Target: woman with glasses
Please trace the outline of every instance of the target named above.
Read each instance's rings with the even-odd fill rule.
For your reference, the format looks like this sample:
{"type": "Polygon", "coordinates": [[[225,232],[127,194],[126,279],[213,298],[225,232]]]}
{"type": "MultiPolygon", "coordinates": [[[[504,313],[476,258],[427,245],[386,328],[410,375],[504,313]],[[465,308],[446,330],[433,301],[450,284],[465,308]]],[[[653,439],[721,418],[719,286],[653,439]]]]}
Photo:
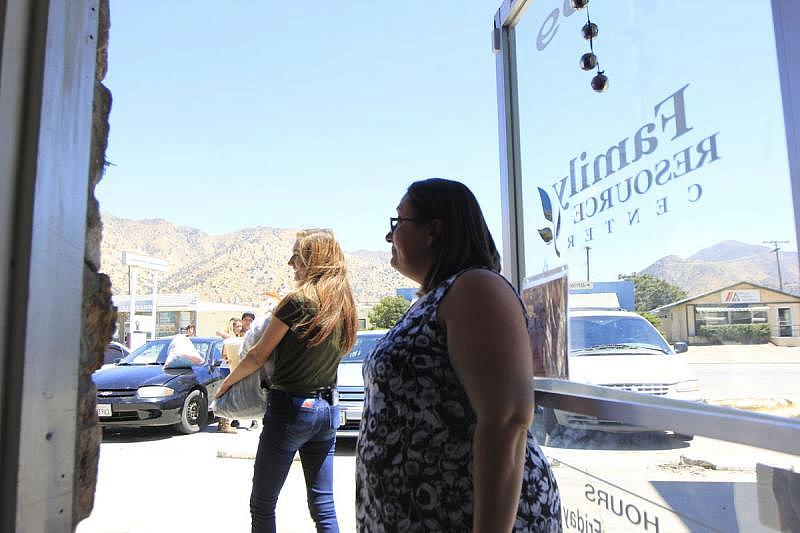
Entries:
{"type": "Polygon", "coordinates": [[[533,413],[533,361],[527,331],[527,313],[515,290],[500,274],[499,255],[474,195],[463,184],[450,180],[433,179],[412,183],[400,203],[385,240],[392,244],[391,264],[396,270],[420,284],[420,298],[378,344],[363,365],[366,395],[357,450],[357,524],[361,532],[418,530],[492,532],[503,531],[548,532],[561,531],[559,494],[553,474],[530,429],[533,413]]]}
{"type": "Polygon", "coordinates": [[[306,481],[309,509],[319,532],[338,532],[333,493],[333,460],[336,430],[339,423],[339,410],[336,390],[337,368],[341,357],[351,349],[355,341],[357,318],[353,297],[347,278],[344,255],[332,232],[323,228],[299,231],[289,263],[294,269],[297,288],[279,303],[265,332],[221,386],[218,396],[224,395],[231,386],[262,367],[269,358],[275,362],[255,464],[250,504],[253,532],[276,532],[275,509],[278,497],[295,455],[299,451],[306,481]]]}

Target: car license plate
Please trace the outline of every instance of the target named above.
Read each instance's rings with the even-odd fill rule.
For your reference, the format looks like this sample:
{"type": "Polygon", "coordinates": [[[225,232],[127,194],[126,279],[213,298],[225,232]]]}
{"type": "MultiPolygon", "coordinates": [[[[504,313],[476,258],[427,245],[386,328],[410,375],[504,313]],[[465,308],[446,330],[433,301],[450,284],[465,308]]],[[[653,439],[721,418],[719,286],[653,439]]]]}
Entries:
{"type": "Polygon", "coordinates": [[[347,422],[347,417],[346,410],[342,409],[339,413],[340,413],[339,420],[339,427],[345,426],[347,422]]]}
{"type": "Polygon", "coordinates": [[[96,407],[98,417],[112,417],[112,409],[110,404],[97,404],[96,407]]]}

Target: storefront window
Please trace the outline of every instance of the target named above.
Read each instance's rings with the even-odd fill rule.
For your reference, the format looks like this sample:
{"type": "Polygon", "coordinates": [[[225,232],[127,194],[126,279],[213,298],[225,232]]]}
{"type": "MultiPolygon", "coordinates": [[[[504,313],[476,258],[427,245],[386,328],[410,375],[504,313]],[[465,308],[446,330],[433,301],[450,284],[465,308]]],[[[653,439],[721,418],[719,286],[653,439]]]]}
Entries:
{"type": "MultiPolygon", "coordinates": [[[[670,1],[592,3],[590,16],[600,31],[591,46],[610,83],[607,92],[595,93],[589,83],[599,70],[583,71],[577,61],[591,49],[581,30],[587,22],[587,10],[575,10],[569,0],[530,0],[515,33],[518,98],[522,212],[518,217],[523,292],[542,331],[531,333],[543,353],[557,360],[544,363],[546,375],[610,386],[627,382],[666,385],[696,375],[695,400],[714,400],[703,385],[706,360],[733,366],[784,356],[798,357],[792,348],[775,344],[782,341],[778,305],[800,306],[800,287],[781,93],[770,2],[737,3],[721,11],[717,2],[707,1],[676,5],[670,1]],[[624,318],[641,326],[638,336],[623,332],[624,318]],[[578,327],[576,321],[590,317],[606,329],[578,327]],[[676,344],[688,343],[688,351],[675,359],[676,344]],[[773,234],[780,250],[763,242],[773,234]],[[723,362],[715,345],[727,346],[723,362]],[[658,335],[667,350],[647,338],[658,335]],[[633,298],[628,297],[625,283],[633,283],[633,298]],[[732,32],[749,36],[745,39],[731,39],[732,32]],[[577,347],[595,357],[578,355],[577,347]]],[[[752,383],[737,388],[730,383],[724,396],[773,396],[778,392],[752,383]]],[[[787,396],[800,404],[796,390],[786,391],[787,396]]],[[[787,369],[800,379],[800,367],[787,369]]]]}
{"type": "Polygon", "coordinates": [[[176,334],[179,330],[178,323],[178,313],[173,311],[166,312],[159,312],[157,324],[158,336],[167,336],[176,334]]]}
{"type": "MultiPolygon", "coordinates": [[[[510,11],[521,16],[511,37],[515,70],[501,82],[513,86],[518,108],[500,115],[518,126],[518,137],[507,143],[513,155],[503,160],[506,175],[512,177],[513,234],[520,254],[516,261],[524,300],[533,317],[531,333],[539,375],[557,379],[539,381],[538,391],[545,393],[536,417],[537,436],[554,463],[563,498],[565,531],[747,531],[781,527],[780,499],[788,492],[759,490],[799,466],[798,457],[695,435],[717,431],[724,413],[767,415],[794,428],[800,415],[800,333],[800,278],[780,79],[771,5],[767,0],[739,3],[650,1],[590,2],[591,20],[600,31],[591,43],[582,37],[588,10],[575,10],[570,0],[513,1],[510,11]],[[648,415],[650,408],[670,410],[675,425],[697,412],[696,432],[674,432],[658,416],[648,415]],[[548,395],[587,406],[592,415],[548,403],[548,395]],[[578,61],[592,47],[600,67],[583,71],[578,61]],[[595,92],[589,84],[601,69],[609,80],[607,92],[595,92]],[[614,410],[628,402],[645,407],[629,410],[627,422],[613,417],[614,410]]],[[[732,441],[749,432],[745,421],[739,430],[727,430],[732,441]]]]}

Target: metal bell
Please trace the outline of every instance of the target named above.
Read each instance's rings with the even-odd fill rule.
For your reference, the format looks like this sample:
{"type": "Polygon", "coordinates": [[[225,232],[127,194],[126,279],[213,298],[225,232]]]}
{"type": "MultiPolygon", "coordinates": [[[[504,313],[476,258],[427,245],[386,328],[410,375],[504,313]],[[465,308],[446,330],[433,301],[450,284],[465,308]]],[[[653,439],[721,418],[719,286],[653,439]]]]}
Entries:
{"type": "Polygon", "coordinates": [[[603,92],[607,90],[609,82],[607,76],[605,76],[603,71],[601,71],[592,78],[591,82],[591,86],[594,91],[599,92],[603,92]]]}
{"type": "Polygon", "coordinates": [[[593,39],[593,38],[597,37],[598,33],[598,27],[595,23],[587,22],[582,28],[583,37],[587,40],[593,39]]]}
{"type": "Polygon", "coordinates": [[[597,56],[593,53],[589,52],[582,55],[580,59],[579,64],[581,69],[586,71],[594,69],[597,65],[597,56]]]}

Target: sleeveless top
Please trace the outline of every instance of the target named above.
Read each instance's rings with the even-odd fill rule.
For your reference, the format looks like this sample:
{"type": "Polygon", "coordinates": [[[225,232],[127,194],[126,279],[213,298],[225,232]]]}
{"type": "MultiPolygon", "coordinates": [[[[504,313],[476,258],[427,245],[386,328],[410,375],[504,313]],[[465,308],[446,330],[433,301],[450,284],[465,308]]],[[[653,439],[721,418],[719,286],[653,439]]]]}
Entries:
{"type": "MultiPolygon", "coordinates": [[[[377,345],[364,362],[365,400],[357,448],[356,475],[356,518],[359,532],[372,533],[395,531],[458,532],[471,530],[473,518],[473,464],[472,447],[476,421],[476,415],[449,359],[446,332],[437,319],[439,303],[463,271],[450,277],[419,299],[377,345]]],[[[547,461],[528,429],[521,495],[513,532],[561,532],[559,490],[547,461]]]]}

